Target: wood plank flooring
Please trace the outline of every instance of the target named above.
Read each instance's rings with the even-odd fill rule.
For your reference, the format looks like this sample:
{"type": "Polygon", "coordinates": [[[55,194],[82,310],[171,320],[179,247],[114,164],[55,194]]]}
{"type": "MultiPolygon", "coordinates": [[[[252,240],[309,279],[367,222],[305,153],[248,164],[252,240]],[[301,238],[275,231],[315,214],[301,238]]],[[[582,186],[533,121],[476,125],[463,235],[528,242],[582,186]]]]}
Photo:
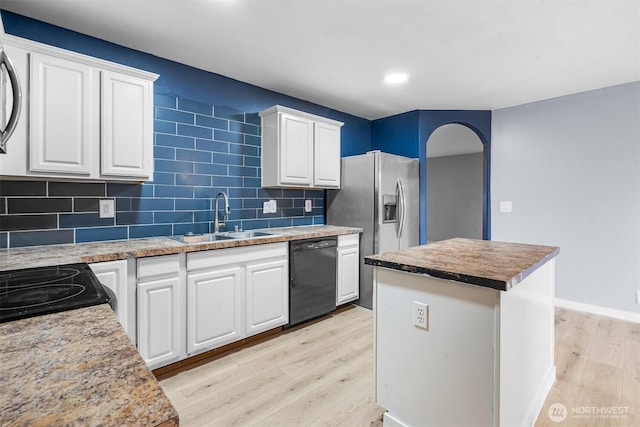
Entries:
{"type": "Polygon", "coordinates": [[[272,339],[232,353],[205,364],[160,381],[161,385],[179,413],[181,426],[359,426],[380,425],[384,409],[372,402],[372,318],[371,311],[355,306],[316,322],[286,332],[272,339]]]}
{"type": "MultiPolygon", "coordinates": [[[[223,355],[215,360],[183,371],[159,382],[180,414],[180,426],[381,426],[384,409],[372,402],[372,311],[354,306],[316,322],[286,332],[272,339],[223,355]]],[[[540,426],[640,426],[640,324],[622,321],[586,313],[557,309],[555,333],[557,378],[535,425],[540,426]],[[555,404],[563,404],[568,414],[562,422],[554,422],[549,415],[549,408],[555,404]],[[614,417],[610,411],[618,411],[614,417]]]]}
{"type": "Polygon", "coordinates": [[[555,316],[555,352],[556,380],[539,415],[536,426],[542,427],[563,426],[618,426],[623,427],[640,426],[640,324],[623,321],[603,316],[557,308],[555,316]],[[566,409],[566,418],[561,422],[553,421],[549,415],[549,407],[560,404],[566,409]]]}

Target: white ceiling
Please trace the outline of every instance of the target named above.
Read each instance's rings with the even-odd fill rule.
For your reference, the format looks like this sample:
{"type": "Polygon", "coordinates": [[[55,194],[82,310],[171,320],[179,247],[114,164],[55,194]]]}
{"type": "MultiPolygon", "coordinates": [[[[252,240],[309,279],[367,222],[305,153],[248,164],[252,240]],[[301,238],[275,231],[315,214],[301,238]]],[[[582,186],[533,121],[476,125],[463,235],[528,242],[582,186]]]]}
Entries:
{"type": "Polygon", "coordinates": [[[417,109],[473,109],[490,110],[640,80],[640,0],[617,1],[613,0],[360,0],[0,0],[1,8],[156,55],[365,118],[374,119],[417,109]],[[409,81],[400,87],[387,87],[382,81],[384,74],[402,70],[410,74],[409,81]]]}

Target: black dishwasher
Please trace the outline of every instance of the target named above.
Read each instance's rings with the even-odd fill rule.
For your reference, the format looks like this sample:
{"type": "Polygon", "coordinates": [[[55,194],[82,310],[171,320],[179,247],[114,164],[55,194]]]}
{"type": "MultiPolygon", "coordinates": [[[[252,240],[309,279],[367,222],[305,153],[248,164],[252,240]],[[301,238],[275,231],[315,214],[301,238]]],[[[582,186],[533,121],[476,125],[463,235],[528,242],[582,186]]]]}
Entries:
{"type": "Polygon", "coordinates": [[[336,309],[336,261],[337,241],[336,237],[309,239],[290,242],[289,278],[290,282],[289,297],[289,324],[285,327],[290,327],[300,323],[331,312],[336,309]]]}

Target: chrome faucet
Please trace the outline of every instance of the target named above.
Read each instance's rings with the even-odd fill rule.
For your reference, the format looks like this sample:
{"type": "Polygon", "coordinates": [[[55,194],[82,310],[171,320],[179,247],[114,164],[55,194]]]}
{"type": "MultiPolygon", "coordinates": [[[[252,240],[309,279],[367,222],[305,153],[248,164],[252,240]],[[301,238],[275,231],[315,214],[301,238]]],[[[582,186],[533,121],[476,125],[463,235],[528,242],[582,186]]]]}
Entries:
{"type": "Polygon", "coordinates": [[[228,216],[231,211],[229,206],[228,195],[224,192],[218,192],[215,198],[214,221],[214,233],[218,233],[220,225],[224,226],[226,221],[228,220],[228,216]],[[223,219],[224,222],[220,223],[218,212],[219,208],[219,199],[221,195],[224,199],[225,205],[223,219]]]}

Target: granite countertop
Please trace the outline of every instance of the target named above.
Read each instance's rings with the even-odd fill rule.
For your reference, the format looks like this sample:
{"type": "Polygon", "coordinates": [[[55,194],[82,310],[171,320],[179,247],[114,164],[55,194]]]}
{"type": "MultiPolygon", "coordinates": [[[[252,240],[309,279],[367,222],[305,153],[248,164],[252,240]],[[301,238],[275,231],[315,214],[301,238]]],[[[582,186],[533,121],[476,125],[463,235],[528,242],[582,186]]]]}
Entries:
{"type": "Polygon", "coordinates": [[[557,256],[559,252],[559,247],[544,246],[457,238],[387,253],[365,257],[365,264],[383,267],[496,289],[503,291],[507,291],[548,261],[557,256]]]}
{"type": "Polygon", "coordinates": [[[168,237],[159,237],[88,243],[70,244],[16,248],[0,250],[0,271],[15,269],[68,264],[82,262],[89,263],[163,255],[206,250],[228,248],[311,238],[348,234],[360,233],[363,229],[358,228],[324,225],[264,229],[260,230],[279,234],[274,236],[251,239],[225,240],[203,243],[183,243],[168,237]]]}
{"type": "Polygon", "coordinates": [[[178,426],[178,414],[145,364],[135,347],[119,324],[108,304],[96,306],[14,321],[0,324],[0,369],[2,380],[0,391],[0,425],[24,426],[85,425],[120,426],[125,425],[178,426]]]}

